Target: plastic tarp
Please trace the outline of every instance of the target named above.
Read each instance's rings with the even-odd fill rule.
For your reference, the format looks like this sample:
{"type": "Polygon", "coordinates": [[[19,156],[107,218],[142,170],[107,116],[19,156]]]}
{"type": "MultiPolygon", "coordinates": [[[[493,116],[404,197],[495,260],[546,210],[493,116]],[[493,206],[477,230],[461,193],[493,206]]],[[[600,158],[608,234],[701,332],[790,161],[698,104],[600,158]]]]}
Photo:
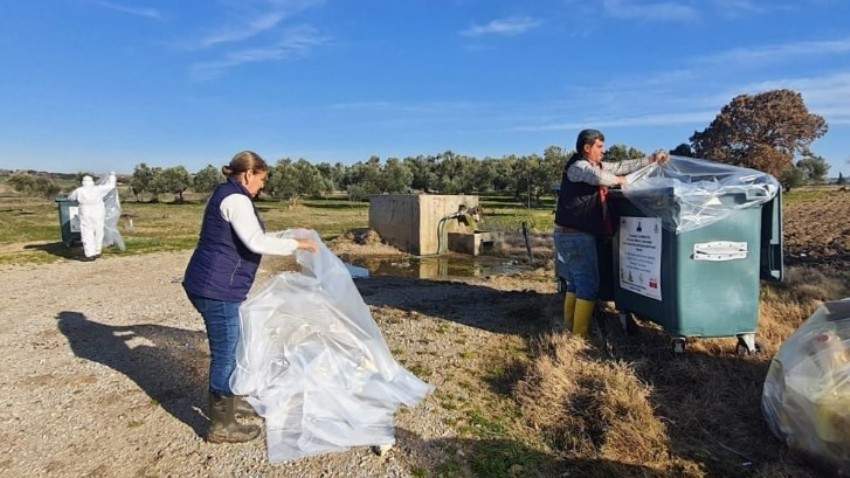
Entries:
{"type": "Polygon", "coordinates": [[[623,195],[639,209],[649,216],[662,218],[662,227],[680,233],[704,227],[724,219],[739,209],[758,206],[773,199],[780,188],[778,181],[771,175],[755,170],[707,160],[675,156],[671,156],[669,162],[662,165],[652,164],[627,175],[628,183],[622,188],[623,195]]]}
{"type": "Polygon", "coordinates": [[[394,444],[394,412],[400,405],[415,406],[434,389],[405,369],[395,361],[345,265],[321,241],[315,232],[303,230],[288,230],[279,234],[283,237],[311,237],[320,245],[318,254],[297,250],[296,257],[302,273],[284,272],[275,276],[249,297],[240,309],[241,339],[237,346],[237,367],[230,381],[234,394],[244,395],[266,421],[268,454],[271,462],[287,461],[321,453],[345,450],[350,447],[394,444]]]}
{"type": "Polygon", "coordinates": [[[850,298],[825,303],[785,341],[772,361],[764,385],[762,399],[762,411],[772,432],[790,447],[814,459],[818,463],[826,465],[842,476],[850,475],[850,298]]]}
{"type": "MultiPolygon", "coordinates": [[[[126,247],[122,237],[118,229],[118,223],[121,216],[121,207],[117,187],[111,190],[104,198],[105,213],[103,246],[108,247],[113,245],[121,251],[125,251],[126,247]]],[[[109,181],[109,175],[102,175],[96,183],[98,185],[106,185],[109,181]]]]}

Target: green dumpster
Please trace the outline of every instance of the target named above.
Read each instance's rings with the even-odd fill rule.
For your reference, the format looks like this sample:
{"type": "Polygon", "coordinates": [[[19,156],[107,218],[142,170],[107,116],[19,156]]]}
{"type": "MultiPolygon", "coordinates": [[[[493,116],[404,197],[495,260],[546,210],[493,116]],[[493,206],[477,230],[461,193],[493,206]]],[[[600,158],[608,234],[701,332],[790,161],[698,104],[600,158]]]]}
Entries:
{"type": "Polygon", "coordinates": [[[64,198],[57,198],[55,201],[58,207],[62,241],[67,247],[71,247],[75,243],[81,243],[80,227],[79,220],[79,205],[77,201],[64,198]]]}
{"type": "Polygon", "coordinates": [[[674,352],[684,352],[687,338],[738,337],[738,353],[753,353],[759,349],[755,339],[759,316],[760,280],[780,281],[783,275],[781,212],[781,194],[777,183],[773,199],[753,201],[752,188],[761,193],[765,184],[714,189],[710,195],[701,189],[696,196],[716,211],[723,211],[722,216],[700,215],[701,210],[692,208],[694,198],[683,192],[679,182],[675,188],[660,182],[663,187],[648,187],[635,193],[611,192],[609,203],[618,226],[612,244],[613,268],[600,271],[602,282],[613,279],[614,299],[623,324],[629,332],[635,325],[632,315],[660,324],[670,336],[674,352]]]}

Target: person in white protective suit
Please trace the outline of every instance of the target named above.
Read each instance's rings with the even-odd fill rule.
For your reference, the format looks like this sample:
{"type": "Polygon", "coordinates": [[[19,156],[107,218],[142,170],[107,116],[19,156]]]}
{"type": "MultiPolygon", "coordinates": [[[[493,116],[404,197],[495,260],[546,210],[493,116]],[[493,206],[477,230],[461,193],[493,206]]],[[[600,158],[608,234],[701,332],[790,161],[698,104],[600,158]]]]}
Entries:
{"type": "Polygon", "coordinates": [[[80,232],[84,250],[85,261],[93,261],[101,254],[103,245],[106,212],[104,202],[104,198],[110,191],[116,187],[116,178],[114,173],[110,173],[108,180],[105,184],[95,185],[92,177],[86,174],[83,178],[81,186],[76,189],[69,195],[68,199],[77,201],[79,205],[80,232]]]}

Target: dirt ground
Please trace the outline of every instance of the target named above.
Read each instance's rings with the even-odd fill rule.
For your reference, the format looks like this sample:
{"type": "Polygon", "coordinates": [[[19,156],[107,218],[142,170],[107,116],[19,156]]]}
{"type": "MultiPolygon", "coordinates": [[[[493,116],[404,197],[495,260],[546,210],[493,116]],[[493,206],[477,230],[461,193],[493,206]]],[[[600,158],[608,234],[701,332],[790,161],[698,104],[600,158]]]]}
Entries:
{"type": "MultiPolygon", "coordinates": [[[[511,341],[528,326],[540,327],[541,309],[554,290],[550,274],[543,269],[515,277],[472,278],[458,282],[377,277],[359,282],[360,290],[396,359],[438,390],[413,409],[401,409],[397,416],[398,447],[382,458],[365,448],[305,459],[289,464],[269,464],[263,439],[241,445],[209,445],[201,437],[205,428],[205,395],[208,355],[203,323],[184,296],[179,282],[190,253],[180,252],[133,257],[106,257],[90,264],[71,260],[36,266],[5,266],[1,271],[0,322],[9,325],[0,331],[2,402],[0,409],[0,476],[411,476],[412,470],[433,470],[463,451],[458,431],[452,425],[461,415],[440,405],[449,397],[466,395],[461,383],[485,387],[479,372],[486,350],[511,341]]],[[[399,253],[381,244],[352,245],[341,241],[341,254],[378,254],[399,253]]],[[[284,262],[264,261],[257,284],[277,270],[288,268],[284,262]]]]}
{"type": "MultiPolygon", "coordinates": [[[[399,410],[396,421],[398,446],[381,458],[365,447],[283,464],[269,464],[263,439],[241,445],[209,445],[201,437],[206,426],[205,393],[208,358],[203,323],[184,296],[179,282],[190,252],[106,257],[91,264],[64,259],[49,265],[0,267],[0,323],[8,325],[0,331],[2,400],[0,410],[0,476],[217,476],[396,477],[423,476],[420,470],[445,470],[450,477],[470,471],[446,469],[447,464],[463,462],[473,440],[464,430],[464,407],[474,406],[479,390],[499,389],[486,372],[497,355],[523,346],[520,338],[557,327],[559,313],[551,267],[551,239],[544,234],[534,237],[536,262],[521,273],[445,280],[377,276],[357,283],[396,360],[436,387],[436,392],[415,408],[399,410]]],[[[839,277],[850,269],[850,196],[850,192],[830,202],[797,202],[785,208],[786,264],[814,266],[839,277]]],[[[338,254],[351,257],[398,254],[396,250],[375,242],[360,244],[345,239],[329,244],[338,254]]],[[[292,265],[284,260],[266,260],[257,282],[292,265]]],[[[505,245],[504,252],[523,260],[524,246],[515,243],[505,245]]]]}
{"type": "Polygon", "coordinates": [[[804,265],[822,268],[831,273],[847,273],[850,277],[850,190],[835,190],[829,200],[816,200],[795,202],[787,206],[784,211],[783,231],[785,243],[786,265],[804,265]]]}

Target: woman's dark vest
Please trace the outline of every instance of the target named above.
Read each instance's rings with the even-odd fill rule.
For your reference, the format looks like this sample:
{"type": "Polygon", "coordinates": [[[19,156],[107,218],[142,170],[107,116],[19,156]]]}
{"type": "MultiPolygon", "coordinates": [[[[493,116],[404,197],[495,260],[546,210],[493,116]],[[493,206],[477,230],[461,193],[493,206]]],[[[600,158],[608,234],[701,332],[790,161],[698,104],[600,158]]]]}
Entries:
{"type": "MultiPolygon", "coordinates": [[[[198,244],[190,260],[184,275],[183,286],[186,291],[194,295],[210,299],[229,301],[244,301],[253,283],[262,256],[250,251],[237,236],[231,224],[222,217],[220,209],[221,201],[233,194],[242,194],[250,197],[247,191],[231,177],[215,189],[208,202],[205,210],[198,244]]],[[[263,229],[263,224],[254,207],[254,212],[263,229]]]]}
{"type": "Polygon", "coordinates": [[[603,222],[603,214],[599,196],[599,186],[580,182],[574,182],[569,180],[567,172],[570,166],[583,157],[576,152],[568,161],[563,170],[555,219],[555,224],[598,235],[606,234],[603,222]]]}

